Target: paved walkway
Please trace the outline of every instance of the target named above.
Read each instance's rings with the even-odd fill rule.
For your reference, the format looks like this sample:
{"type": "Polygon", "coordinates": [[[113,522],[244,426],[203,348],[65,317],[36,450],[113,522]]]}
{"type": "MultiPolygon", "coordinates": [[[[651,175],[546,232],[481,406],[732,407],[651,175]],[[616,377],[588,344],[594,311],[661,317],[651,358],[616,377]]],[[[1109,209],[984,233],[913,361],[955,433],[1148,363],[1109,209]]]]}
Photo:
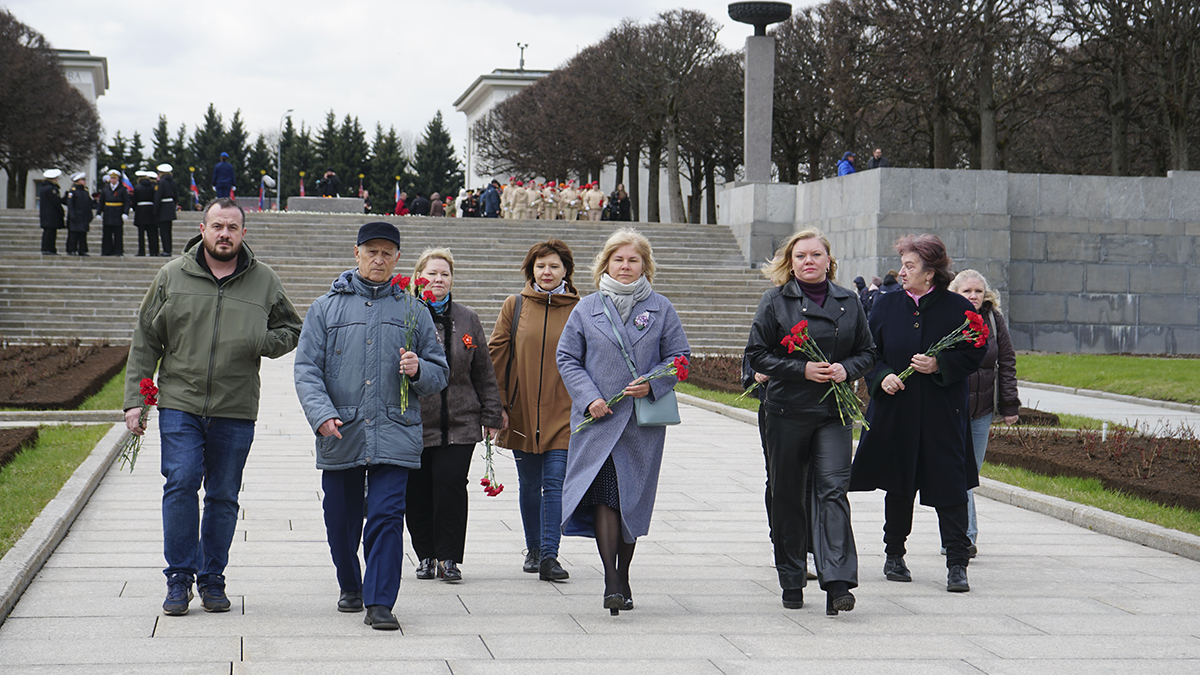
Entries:
{"type": "MultiPolygon", "coordinates": [[[[507,458],[496,467],[507,491],[492,499],[473,486],[464,583],[413,580],[411,553],[396,609],[403,631],[383,634],[362,625],[362,615],[335,612],[338,591],[324,538],[312,441],[292,389],[290,358],[264,363],[266,389],[242,497],[243,512],[227,573],[233,612],[207,615],[194,600],[189,616],[164,617],[157,434],[150,434],[136,472],[110,468],[88,505],[0,629],[0,675],[205,674],[515,673],[828,673],[1194,673],[1200,670],[1200,563],[1083,529],[1031,511],[980,498],[980,555],[970,566],[971,593],[947,594],[934,512],[918,506],[908,560],[915,582],[889,583],[882,576],[882,493],[851,495],[861,567],[857,609],[834,618],[823,615],[823,594],[810,585],[809,604],[796,611],[781,608],[762,507],[763,463],[755,429],[741,422],[692,406],[682,406],[683,425],[671,428],[651,533],[640,542],[631,577],[637,609],[612,618],[601,606],[602,579],[591,540],[565,539],[561,558],[572,580],[554,585],[521,572],[522,546],[515,471],[507,458]]],[[[483,473],[478,454],[472,477],[483,473]]]]}
{"type": "Polygon", "coordinates": [[[1178,428],[1181,424],[1200,429],[1200,412],[1193,406],[1181,406],[1174,408],[1158,406],[1146,399],[1095,392],[1099,397],[1072,393],[1076,390],[1058,386],[1021,382],[1019,390],[1021,401],[1024,406],[1048,412],[1074,414],[1121,424],[1145,424],[1152,430],[1161,425],[1168,424],[1172,428],[1178,428]]]}

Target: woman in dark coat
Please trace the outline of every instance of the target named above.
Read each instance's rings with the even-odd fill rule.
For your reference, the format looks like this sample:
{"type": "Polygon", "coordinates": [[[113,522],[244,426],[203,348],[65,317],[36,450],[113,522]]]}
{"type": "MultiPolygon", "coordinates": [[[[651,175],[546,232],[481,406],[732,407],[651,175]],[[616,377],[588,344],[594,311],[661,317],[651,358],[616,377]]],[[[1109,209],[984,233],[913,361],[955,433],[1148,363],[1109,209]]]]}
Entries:
{"type": "MultiPolygon", "coordinates": [[[[985,325],[990,326],[986,347],[987,351],[981,366],[969,379],[968,407],[971,433],[977,467],[982,467],[994,415],[998,413],[1008,425],[1017,423],[1020,405],[1015,369],[1016,357],[1010,334],[1000,308],[1000,299],[982,274],[975,270],[969,269],[958,273],[949,286],[950,290],[967,298],[981,315],[985,325]]],[[[971,558],[975,557],[978,530],[973,491],[968,491],[968,524],[967,533],[971,543],[969,550],[971,558]]]]}
{"type": "Polygon", "coordinates": [[[449,369],[447,386],[439,392],[420,399],[424,446],[420,468],[409,471],[406,499],[408,527],[415,555],[419,561],[415,576],[419,579],[432,579],[435,575],[447,581],[460,581],[463,577],[457,565],[463,561],[468,511],[468,473],[474,449],[485,433],[493,439],[503,425],[500,395],[480,320],[474,311],[452,301],[453,257],[447,248],[424,250],[417,263],[413,277],[429,279],[427,289],[435,297],[430,307],[438,341],[445,353],[449,369]]]}
{"type": "Polygon", "coordinates": [[[864,431],[852,466],[851,491],[885,490],[885,576],[891,581],[912,581],[904,560],[906,539],[912,528],[913,500],[919,490],[922,504],[936,508],[943,545],[947,552],[948,591],[968,591],[967,490],[978,485],[978,472],[970,442],[967,405],[967,378],[979,368],[986,350],[963,341],[931,358],[923,353],[947,335],[959,329],[972,305],[963,297],[949,291],[951,261],[941,240],[930,234],[903,236],[895,245],[903,263],[899,273],[904,292],[887,293],[877,298],[869,322],[877,350],[877,363],[867,378],[871,400],[867,415],[870,431],[864,431]],[[897,375],[911,365],[916,371],[903,382],[897,375]]]}
{"type": "Polygon", "coordinates": [[[672,365],[675,359],[691,353],[679,316],[670,301],[652,290],[654,262],[649,241],[633,229],[617,229],[596,257],[592,274],[600,291],[581,300],[570,315],[559,342],[556,357],[560,373],[572,400],[571,428],[578,428],[588,413],[597,421],[571,435],[563,491],[562,522],[565,535],[595,537],[604,570],[604,606],[614,614],[632,607],[629,570],[637,538],[649,532],[665,440],[665,426],[638,426],[634,400],[621,400],[609,408],[607,399],[622,391],[630,398],[650,397],[653,402],[667,395],[678,381],[673,377],[663,377],[635,385],[635,380],[672,365]],[[632,374],[621,344],[638,374],[632,374]]]}
{"type": "Polygon", "coordinates": [[[855,293],[832,283],[837,269],[827,237],[816,229],[806,229],[791,236],[764,272],[777,286],[762,295],[745,350],[751,369],[767,377],[762,405],[770,492],[770,522],[776,567],[786,608],[801,608],[806,577],[806,554],[810,523],[819,584],[827,592],[826,611],[831,615],[854,608],[855,599],[849,590],[857,586],[857,559],[847,495],[852,447],[852,423],[841,419],[834,396],[828,395],[832,382],[855,381],[874,366],[874,347],[864,312],[855,293]],[[831,362],[810,361],[799,350],[789,354],[782,341],[799,321],[807,321],[808,333],[831,362]],[[812,494],[807,491],[809,470],[813,471],[812,494]]]}

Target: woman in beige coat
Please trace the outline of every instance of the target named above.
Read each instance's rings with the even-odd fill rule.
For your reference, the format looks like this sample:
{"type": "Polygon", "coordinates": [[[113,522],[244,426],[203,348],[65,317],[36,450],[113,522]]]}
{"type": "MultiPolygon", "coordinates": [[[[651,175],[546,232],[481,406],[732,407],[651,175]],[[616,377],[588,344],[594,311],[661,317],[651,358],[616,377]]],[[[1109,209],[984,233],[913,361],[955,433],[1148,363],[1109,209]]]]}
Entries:
{"type": "Polygon", "coordinates": [[[557,560],[561,531],[561,503],[570,431],[571,400],[559,374],[555,357],[559,337],[579,297],[571,279],[574,267],[572,252],[564,242],[552,238],[531,247],[522,264],[526,285],[519,295],[509,297],[504,303],[488,344],[504,405],[505,427],[498,440],[499,445],[514,450],[520,489],[519,500],[527,550],[523,571],[538,574],[541,580],[560,581],[570,577],[557,560]]]}

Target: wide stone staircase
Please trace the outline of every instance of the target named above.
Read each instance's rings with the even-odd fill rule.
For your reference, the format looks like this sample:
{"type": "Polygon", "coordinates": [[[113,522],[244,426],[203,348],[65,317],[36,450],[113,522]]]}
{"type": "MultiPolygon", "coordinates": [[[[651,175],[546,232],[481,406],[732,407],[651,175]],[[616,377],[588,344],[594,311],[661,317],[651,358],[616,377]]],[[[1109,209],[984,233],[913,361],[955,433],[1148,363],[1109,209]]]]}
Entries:
{"type": "MultiPolygon", "coordinates": [[[[87,342],[128,343],[139,303],[165,258],[137,257],[137,229],[128,223],[124,230],[124,257],[100,257],[100,220],[93,221],[89,237],[90,257],[65,256],[65,232],[59,232],[57,257],[39,254],[41,232],[36,211],[0,210],[0,341],[18,343],[79,338],[87,342]]],[[[590,265],[616,224],[607,222],[523,221],[479,219],[388,217],[401,230],[402,256],[396,271],[409,275],[421,250],[434,246],[449,246],[456,260],[454,299],[476,310],[489,333],[505,298],[520,289],[524,281],[519,266],[532,243],[554,236],[570,244],[576,258],[575,283],[583,295],[594,291],[590,265]]],[[[633,225],[650,239],[657,267],[655,289],[669,298],[678,310],[695,354],[741,352],[761,293],[770,286],[759,270],[749,269],[727,226],[638,223],[633,225]]],[[[354,266],[352,249],[358,226],[377,216],[294,213],[252,213],[247,214],[247,242],[258,258],[276,269],[301,315],[341,271],[354,266]]],[[[174,228],[174,253],[198,232],[199,213],[182,213],[174,228]]]]}

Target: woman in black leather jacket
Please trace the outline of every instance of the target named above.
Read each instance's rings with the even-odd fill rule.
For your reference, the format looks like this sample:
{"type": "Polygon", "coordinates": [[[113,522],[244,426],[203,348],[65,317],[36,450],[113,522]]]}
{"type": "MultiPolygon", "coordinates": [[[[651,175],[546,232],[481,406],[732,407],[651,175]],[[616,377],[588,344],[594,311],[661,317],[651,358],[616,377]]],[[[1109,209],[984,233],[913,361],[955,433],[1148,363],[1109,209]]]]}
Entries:
{"type": "Polygon", "coordinates": [[[851,462],[852,424],[844,424],[830,392],[831,382],[855,381],[874,366],[874,346],[865,314],[855,293],[833,283],[836,267],[828,239],[817,229],[806,229],[791,236],[764,272],[777,286],[762,295],[745,352],[752,369],[769,377],[762,402],[771,499],[772,539],[785,608],[801,608],[806,577],[806,543],[810,525],[813,529],[813,541],[819,584],[827,593],[826,612],[831,615],[853,609],[855,600],[849,589],[857,587],[857,558],[847,494],[851,462]],[[791,353],[781,342],[801,320],[807,320],[808,333],[831,362],[810,361],[798,350],[791,353]],[[806,479],[811,466],[813,474],[813,495],[806,495],[806,479]]]}

